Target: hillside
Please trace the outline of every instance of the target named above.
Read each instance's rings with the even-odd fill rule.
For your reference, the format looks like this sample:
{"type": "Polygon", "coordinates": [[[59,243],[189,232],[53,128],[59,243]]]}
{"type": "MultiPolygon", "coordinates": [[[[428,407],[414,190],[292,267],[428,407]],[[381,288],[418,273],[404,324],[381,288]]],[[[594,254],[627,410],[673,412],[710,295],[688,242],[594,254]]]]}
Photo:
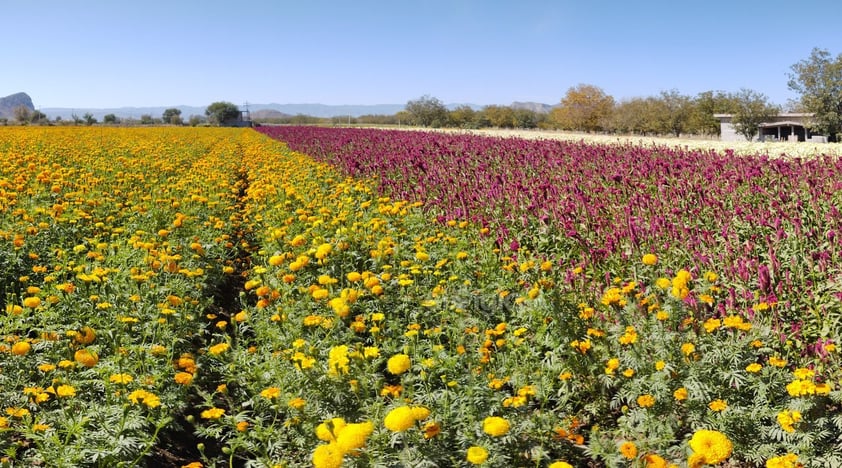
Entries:
{"type": "Polygon", "coordinates": [[[19,92],[2,98],[0,98],[0,118],[6,118],[10,119],[14,118],[14,109],[20,106],[27,107],[30,111],[34,111],[34,106],[31,97],[27,94],[23,92],[19,92]]]}

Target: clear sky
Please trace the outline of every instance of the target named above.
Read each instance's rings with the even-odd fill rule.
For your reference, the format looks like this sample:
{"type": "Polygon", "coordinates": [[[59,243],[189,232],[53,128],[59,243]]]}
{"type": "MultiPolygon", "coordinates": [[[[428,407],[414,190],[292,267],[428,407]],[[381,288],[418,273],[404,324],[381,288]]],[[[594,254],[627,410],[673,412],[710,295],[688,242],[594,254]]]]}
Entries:
{"type": "Polygon", "coordinates": [[[506,104],[519,100],[556,104],[570,87],[582,83],[597,85],[616,99],[651,96],[672,88],[690,96],[706,90],[736,91],[746,87],[765,94],[777,105],[795,96],[786,86],[791,65],[808,57],[814,46],[829,50],[833,56],[842,53],[838,0],[657,0],[653,1],[561,0],[340,0],[227,0],[0,0],[0,20],[4,41],[1,47],[0,96],[23,91],[31,95],[36,107],[204,106],[218,100],[246,103],[401,104],[427,94],[447,103],[506,104]]]}

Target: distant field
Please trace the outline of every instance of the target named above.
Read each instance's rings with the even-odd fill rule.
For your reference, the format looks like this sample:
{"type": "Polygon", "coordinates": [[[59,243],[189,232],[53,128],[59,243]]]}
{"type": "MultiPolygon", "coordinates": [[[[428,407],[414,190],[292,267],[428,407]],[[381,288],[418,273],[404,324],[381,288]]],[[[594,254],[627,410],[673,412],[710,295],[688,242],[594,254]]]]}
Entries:
{"type": "Polygon", "coordinates": [[[596,143],[631,143],[645,145],[657,145],[674,146],[689,149],[701,149],[708,148],[720,151],[731,149],[738,154],[767,154],[771,156],[779,156],[783,155],[804,157],[824,154],[838,156],[842,155],[842,145],[830,144],[778,142],[749,142],[745,141],[731,142],[724,142],[717,140],[659,137],[623,136],[576,133],[542,130],[481,129],[479,130],[445,130],[452,132],[504,137],[513,137],[529,139],[555,139],[581,141],[596,143]]]}

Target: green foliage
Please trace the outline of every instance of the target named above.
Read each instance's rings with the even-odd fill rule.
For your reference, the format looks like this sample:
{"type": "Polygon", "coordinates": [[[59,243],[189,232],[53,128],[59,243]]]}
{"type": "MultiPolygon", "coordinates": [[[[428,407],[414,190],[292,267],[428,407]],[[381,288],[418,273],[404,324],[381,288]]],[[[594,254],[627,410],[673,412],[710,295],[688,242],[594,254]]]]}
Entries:
{"type": "Polygon", "coordinates": [[[447,109],[439,99],[425,95],[417,99],[408,101],[405,108],[415,125],[426,127],[434,127],[434,128],[446,126],[448,122],[448,113],[447,109]]]}
{"type": "Polygon", "coordinates": [[[178,125],[182,125],[183,121],[181,117],[181,110],[176,108],[167,108],[162,114],[162,121],[167,124],[178,125]]]}
{"type": "Polygon", "coordinates": [[[769,103],[768,99],[764,94],[745,88],[733,96],[733,117],[732,122],[736,132],[744,136],[750,142],[757,134],[761,123],[770,121],[770,119],[779,113],[779,108],[769,103]]]}
{"type": "Polygon", "coordinates": [[[211,124],[220,125],[225,123],[225,122],[238,119],[240,115],[240,111],[238,107],[232,103],[224,101],[219,101],[211,104],[206,108],[205,114],[211,124]]]}
{"type": "Polygon", "coordinates": [[[815,129],[825,133],[831,141],[838,141],[842,132],[842,53],[834,59],[826,49],[814,48],[808,58],[792,65],[788,83],[790,89],[797,92],[801,95],[801,103],[808,112],[814,113],[812,120],[815,129]]]}

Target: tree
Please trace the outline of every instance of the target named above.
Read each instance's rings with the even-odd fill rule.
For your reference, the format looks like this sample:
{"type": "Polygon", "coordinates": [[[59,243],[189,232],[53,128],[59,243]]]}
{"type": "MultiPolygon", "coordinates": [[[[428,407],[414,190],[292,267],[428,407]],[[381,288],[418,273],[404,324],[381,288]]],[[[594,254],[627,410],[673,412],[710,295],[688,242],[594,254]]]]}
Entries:
{"type": "Polygon", "coordinates": [[[13,115],[16,121],[20,123],[28,123],[31,119],[31,112],[29,108],[23,105],[19,105],[13,109],[13,115]]]}
{"type": "Polygon", "coordinates": [[[734,108],[732,122],[736,132],[744,136],[750,142],[758,132],[759,128],[759,124],[768,121],[779,112],[778,107],[772,105],[764,94],[748,89],[743,88],[733,96],[734,108]]]}
{"type": "Polygon", "coordinates": [[[685,130],[688,126],[692,113],[692,99],[688,96],[680,94],[676,89],[668,91],[662,91],[659,99],[661,108],[660,129],[662,133],[669,133],[678,138],[685,130]]]}
{"type": "Polygon", "coordinates": [[[415,124],[424,127],[441,127],[446,125],[448,120],[448,110],[440,100],[427,94],[415,100],[411,100],[407,102],[405,109],[410,115],[410,117],[415,124]]]}
{"type": "Polygon", "coordinates": [[[155,122],[151,114],[142,114],[140,118],[140,123],[143,125],[151,125],[155,122]]]}
{"type": "Polygon", "coordinates": [[[189,125],[194,127],[200,125],[204,120],[201,116],[197,115],[191,115],[188,121],[189,125]]]}
{"type": "Polygon", "coordinates": [[[89,112],[83,115],[83,119],[86,124],[86,125],[90,126],[96,123],[97,123],[97,119],[89,112]]]}
{"type": "Polygon", "coordinates": [[[511,107],[507,106],[491,105],[484,107],[483,111],[489,123],[492,127],[503,128],[513,128],[516,124],[514,111],[511,107]]]}
{"type": "Polygon", "coordinates": [[[449,112],[449,120],[455,127],[462,128],[476,128],[476,111],[468,105],[461,105],[449,112]]]}
{"type": "Polygon", "coordinates": [[[176,108],[168,108],[163,112],[162,117],[162,121],[166,124],[178,125],[182,125],[183,121],[181,117],[181,110],[176,108]]]}
{"type": "Polygon", "coordinates": [[[114,124],[118,123],[118,120],[115,114],[111,113],[112,114],[106,114],[103,118],[103,122],[107,124],[114,124]]]}
{"type": "Polygon", "coordinates": [[[551,119],[560,128],[568,130],[581,130],[589,132],[604,130],[614,108],[614,99],[597,86],[586,84],[580,84],[575,87],[569,88],[564,98],[561,99],[560,105],[551,111],[551,119]]]}
{"type": "Polygon", "coordinates": [[[211,104],[207,107],[205,113],[209,121],[213,124],[220,125],[228,121],[239,119],[240,114],[240,110],[235,104],[224,101],[219,101],[211,104]]]}
{"type": "Polygon", "coordinates": [[[720,121],[713,116],[716,114],[733,114],[736,110],[734,104],[734,95],[721,91],[706,91],[698,94],[694,100],[690,117],[688,121],[688,129],[689,133],[708,135],[719,135],[721,130],[720,121]]]}
{"type": "Polygon", "coordinates": [[[834,59],[827,50],[814,48],[810,57],[791,66],[793,73],[789,74],[788,88],[801,94],[801,101],[808,112],[813,113],[812,122],[813,128],[827,135],[830,141],[839,141],[842,131],[842,53],[834,59]]]}

